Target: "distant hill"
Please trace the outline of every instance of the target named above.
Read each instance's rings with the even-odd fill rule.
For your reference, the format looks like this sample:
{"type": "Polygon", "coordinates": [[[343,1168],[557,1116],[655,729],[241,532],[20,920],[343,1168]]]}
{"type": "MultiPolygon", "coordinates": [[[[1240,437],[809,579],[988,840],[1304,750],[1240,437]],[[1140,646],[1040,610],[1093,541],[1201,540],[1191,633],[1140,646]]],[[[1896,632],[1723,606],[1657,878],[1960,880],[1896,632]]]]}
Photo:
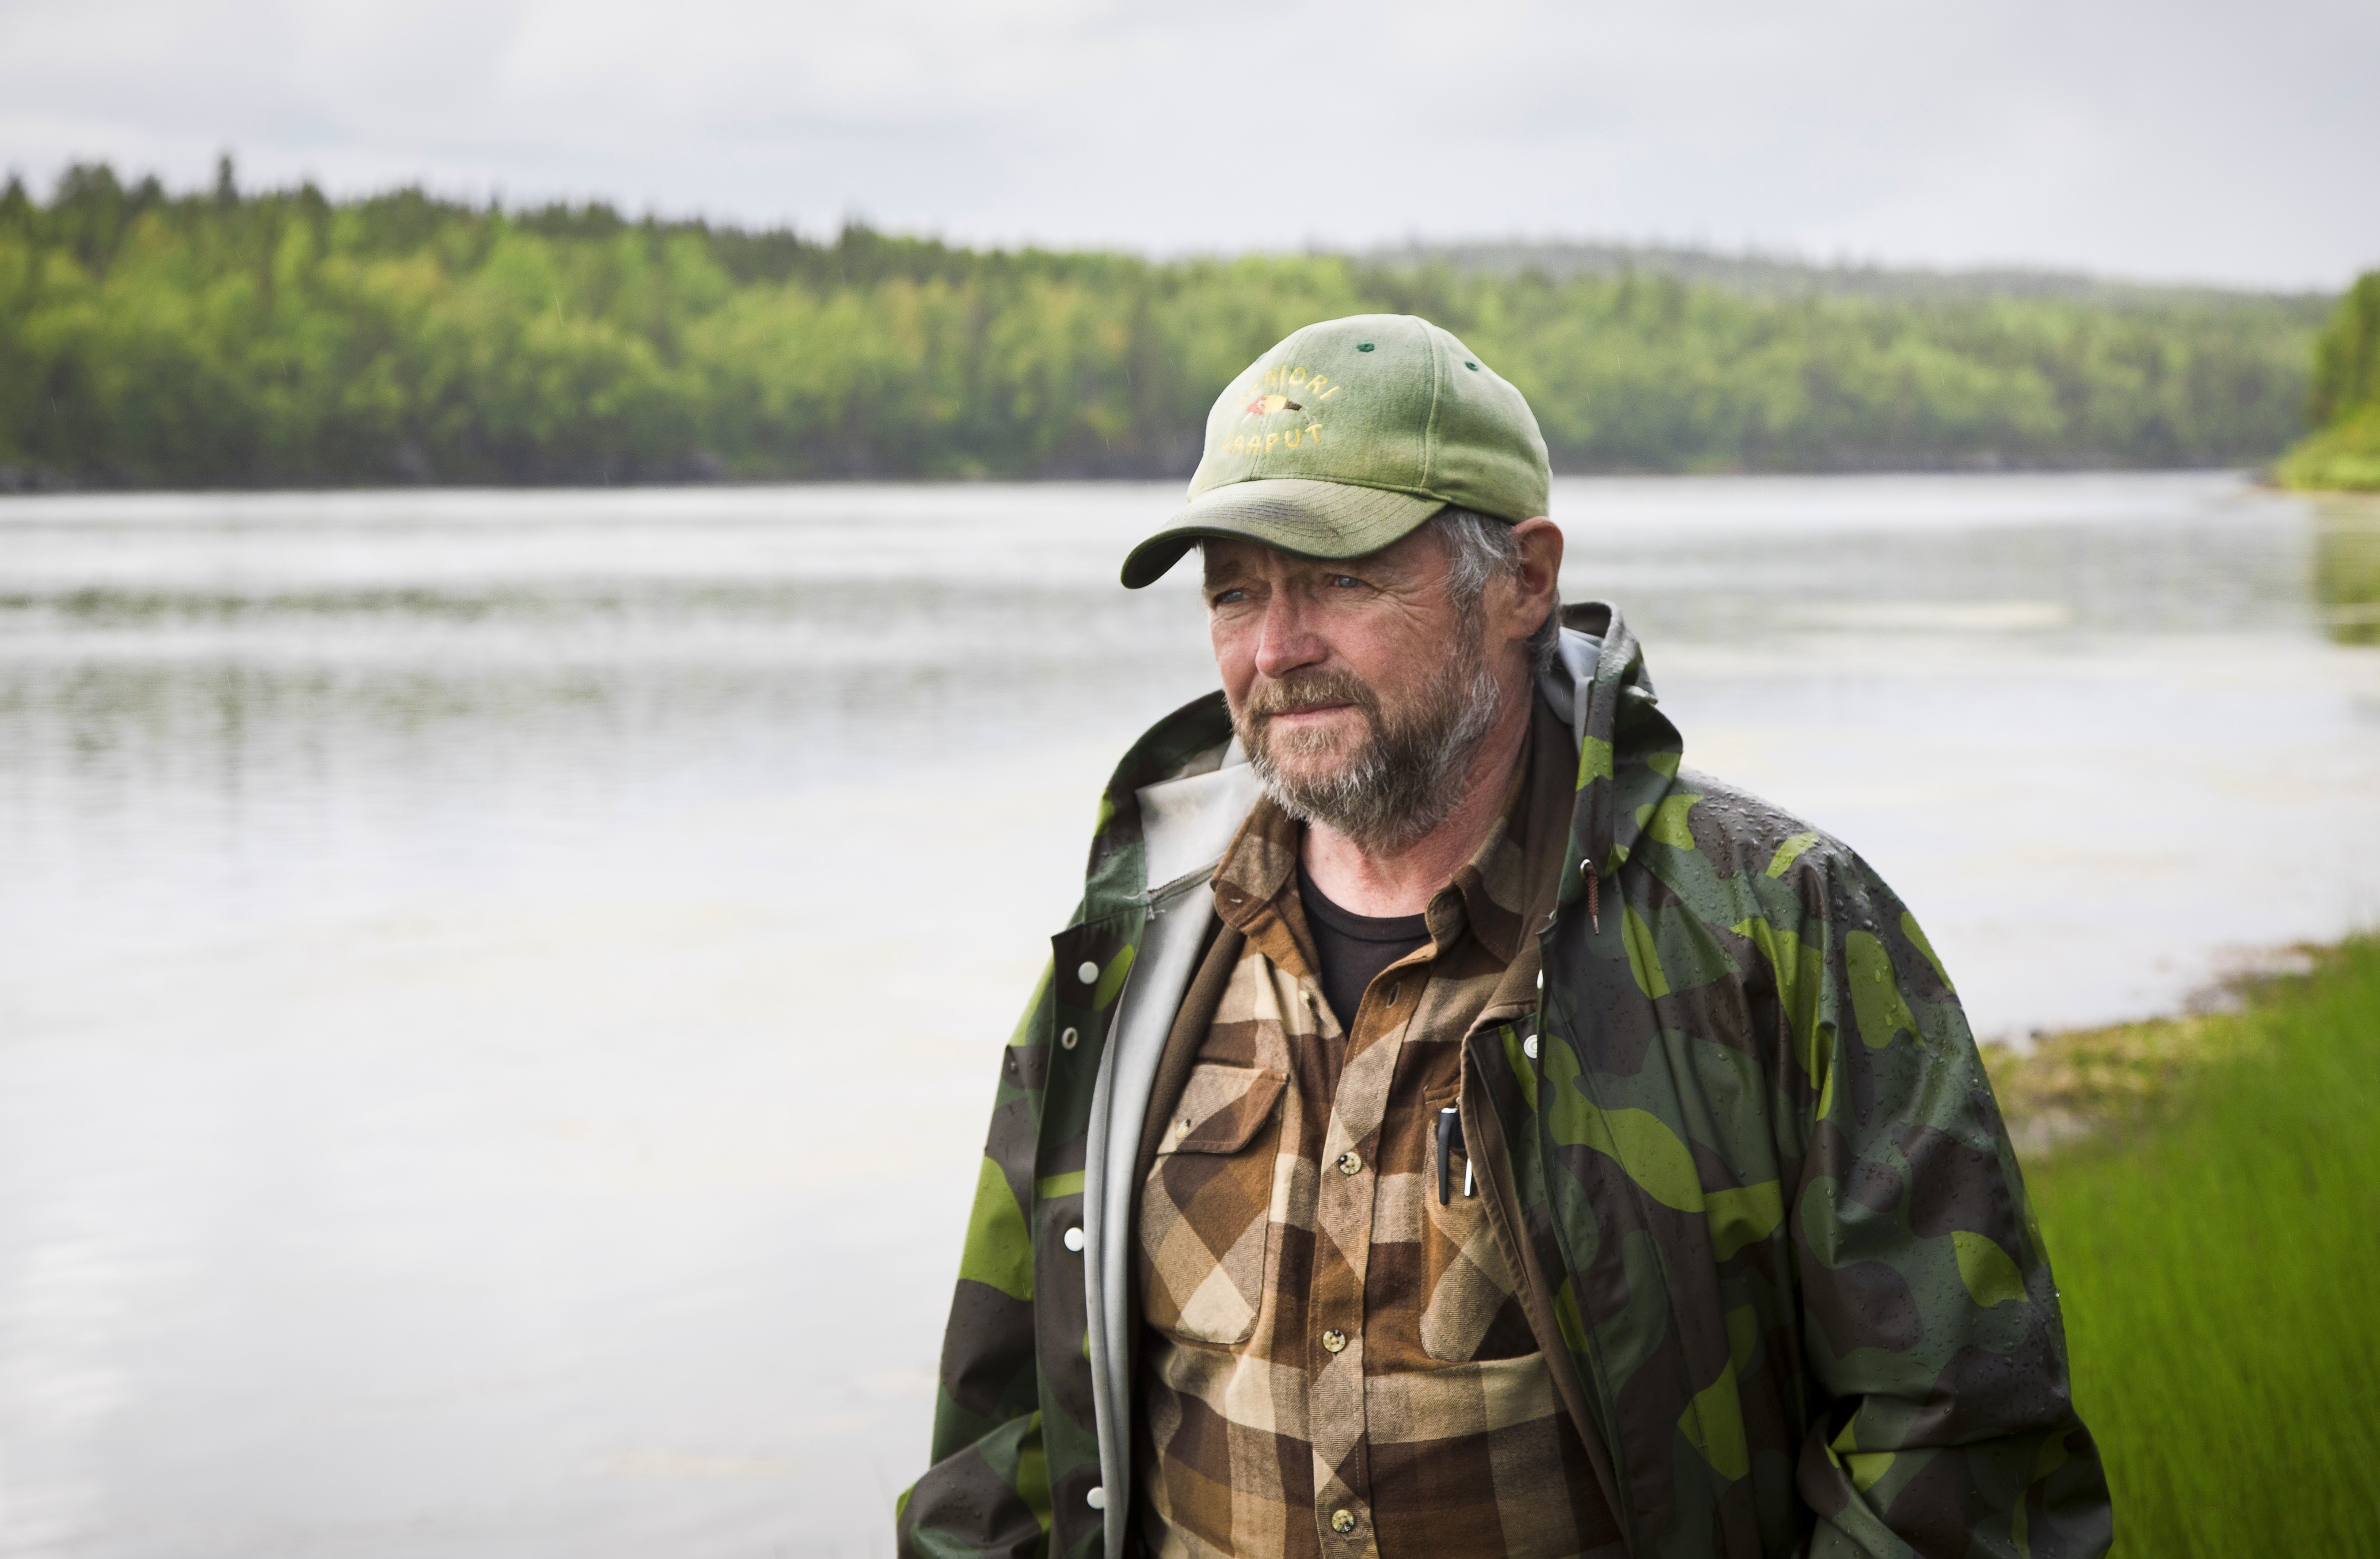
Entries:
{"type": "Polygon", "coordinates": [[[1111,251],[978,250],[852,225],[831,237],[632,218],[601,205],[498,210],[407,189],[336,201],[311,188],[246,193],[225,169],[213,190],[177,194],[87,165],[69,170],[46,201],[12,180],[0,192],[0,488],[75,484],[213,486],[391,482],[554,482],[864,477],[1185,476],[1199,458],[1208,408],[1242,366],[1303,323],[1355,312],[1414,312],[1444,323],[1528,396],[1560,471],[1830,470],[2195,466],[2265,463],[2304,431],[2313,346],[2327,300],[2132,285],[2042,274],[1891,271],[1624,246],[1469,244],[1383,251],[1160,261],[1111,251]]]}

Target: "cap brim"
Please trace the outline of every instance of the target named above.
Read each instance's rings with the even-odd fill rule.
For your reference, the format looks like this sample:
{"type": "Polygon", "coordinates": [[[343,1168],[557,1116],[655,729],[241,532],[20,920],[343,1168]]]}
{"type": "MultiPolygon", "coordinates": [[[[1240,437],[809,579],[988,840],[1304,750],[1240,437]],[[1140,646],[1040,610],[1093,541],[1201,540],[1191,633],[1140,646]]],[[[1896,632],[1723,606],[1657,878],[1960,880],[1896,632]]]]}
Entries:
{"type": "Polygon", "coordinates": [[[1313,479],[1265,478],[1226,484],[1201,495],[1172,518],[1167,527],[1135,546],[1123,564],[1123,585],[1135,590],[1155,582],[1203,538],[1245,538],[1302,557],[1333,560],[1365,556],[1402,538],[1447,505],[1444,499],[1313,479]]]}

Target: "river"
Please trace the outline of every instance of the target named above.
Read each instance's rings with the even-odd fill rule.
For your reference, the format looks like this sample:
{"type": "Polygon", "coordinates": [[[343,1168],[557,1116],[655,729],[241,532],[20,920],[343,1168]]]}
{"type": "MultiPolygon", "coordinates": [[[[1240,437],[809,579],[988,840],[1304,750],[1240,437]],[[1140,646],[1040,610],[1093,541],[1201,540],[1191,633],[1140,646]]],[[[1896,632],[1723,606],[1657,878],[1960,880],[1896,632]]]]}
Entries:
{"type": "MultiPolygon", "coordinates": [[[[1001,1043],[1068,907],[1099,783],[1143,725],[1212,685],[1189,570],[1137,595],[1113,584],[1122,552],[1175,502],[1170,485],[974,486],[0,498],[0,1554],[84,1559],[272,1559],[300,1555],[722,1559],[889,1553],[889,1504],[922,1458],[940,1331],[1001,1043]]],[[[2325,588],[2327,558],[2374,558],[2368,523],[2212,474],[1563,481],[1554,505],[1572,540],[1564,594],[1615,599],[1636,627],[1691,763],[1743,783],[1854,843],[1911,902],[1987,1035],[2168,1011],[2258,950],[2371,923],[2380,898],[2380,662],[2370,605],[2325,588]]]]}

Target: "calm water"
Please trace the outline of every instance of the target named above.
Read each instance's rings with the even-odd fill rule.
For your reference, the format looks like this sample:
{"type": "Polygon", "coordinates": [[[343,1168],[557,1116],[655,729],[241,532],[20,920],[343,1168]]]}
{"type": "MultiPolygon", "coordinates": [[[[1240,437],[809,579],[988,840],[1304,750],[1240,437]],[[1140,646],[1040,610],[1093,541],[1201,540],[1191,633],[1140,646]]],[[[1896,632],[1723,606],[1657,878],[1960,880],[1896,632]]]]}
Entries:
{"type": "MultiPolygon", "coordinates": [[[[1172,488],[1087,486],[0,499],[0,1554],[153,1559],[461,1555],[698,1558],[887,1553],[889,1502],[921,1457],[939,1330],[1000,1043],[1068,906],[1098,784],[1145,723],[1211,685],[1188,579],[1134,596],[1112,585],[1121,552],[1172,503],[1172,488]]],[[[2380,907],[2380,650],[2346,642],[2380,621],[2335,561],[2380,558],[2380,530],[2209,476],[1566,481],[1555,503],[1573,544],[1564,591],[1622,603],[1695,762],[1749,784],[1858,844],[1913,904],[1987,1033],[2166,1010],[2243,950],[2340,932],[2380,907]]]]}

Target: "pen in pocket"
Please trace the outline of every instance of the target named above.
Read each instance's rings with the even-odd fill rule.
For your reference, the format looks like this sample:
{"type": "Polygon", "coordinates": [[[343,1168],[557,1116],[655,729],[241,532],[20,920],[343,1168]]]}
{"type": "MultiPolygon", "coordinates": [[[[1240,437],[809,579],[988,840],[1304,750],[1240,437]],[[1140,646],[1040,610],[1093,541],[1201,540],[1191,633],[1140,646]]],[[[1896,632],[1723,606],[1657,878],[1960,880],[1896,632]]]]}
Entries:
{"type": "Polygon", "coordinates": [[[1451,1198],[1451,1152],[1461,1152],[1464,1158],[1463,1195],[1467,1198],[1475,1196],[1475,1183],[1470,1156],[1464,1144],[1458,1108],[1448,1105],[1439,1111],[1437,1126],[1438,1168],[1439,1188],[1441,1205],[1450,1204],[1451,1198]]]}

